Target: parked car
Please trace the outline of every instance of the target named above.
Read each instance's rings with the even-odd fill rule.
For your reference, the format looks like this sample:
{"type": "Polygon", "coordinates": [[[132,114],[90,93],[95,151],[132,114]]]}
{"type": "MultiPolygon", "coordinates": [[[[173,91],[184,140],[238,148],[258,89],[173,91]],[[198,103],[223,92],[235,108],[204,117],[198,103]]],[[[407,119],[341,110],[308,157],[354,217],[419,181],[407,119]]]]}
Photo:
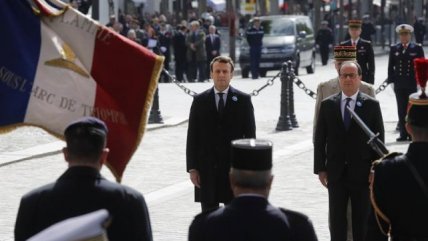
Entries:
{"type": "MultiPolygon", "coordinates": [[[[260,17],[261,23],[265,32],[263,40],[263,44],[261,58],[259,67],[260,71],[260,76],[265,77],[268,70],[277,70],[281,69],[282,65],[285,61],[292,60],[294,63],[295,74],[298,75],[298,68],[305,67],[308,74],[314,73],[315,69],[315,45],[314,32],[310,18],[308,16],[296,15],[277,15],[275,16],[264,16],[260,17]]],[[[244,36],[241,43],[239,61],[243,78],[248,78],[250,70],[250,65],[249,46],[244,36]]]]}

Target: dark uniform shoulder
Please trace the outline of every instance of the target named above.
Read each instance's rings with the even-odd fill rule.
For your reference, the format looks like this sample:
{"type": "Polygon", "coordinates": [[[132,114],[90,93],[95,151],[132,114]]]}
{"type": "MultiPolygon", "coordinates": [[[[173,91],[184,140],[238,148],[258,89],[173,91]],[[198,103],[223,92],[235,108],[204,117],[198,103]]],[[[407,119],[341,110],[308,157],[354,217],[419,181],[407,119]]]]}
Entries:
{"type": "Polygon", "coordinates": [[[398,157],[402,156],[402,153],[396,152],[393,152],[389,153],[383,157],[373,162],[373,168],[380,166],[390,165],[394,163],[400,162],[404,159],[398,157]]]}
{"type": "Polygon", "coordinates": [[[204,211],[195,216],[194,220],[197,221],[203,220],[205,219],[212,214],[214,214],[220,211],[222,211],[223,208],[217,207],[219,208],[214,208],[207,210],[204,211]]]}
{"type": "Polygon", "coordinates": [[[312,223],[309,218],[305,214],[295,211],[282,208],[278,208],[285,214],[289,223],[289,225],[291,233],[291,240],[308,241],[317,241],[317,237],[313,227],[312,223]]]}
{"type": "Polygon", "coordinates": [[[308,216],[302,213],[295,211],[283,208],[279,208],[287,217],[290,221],[291,223],[291,220],[300,221],[309,222],[309,220],[308,216]]]}
{"type": "Polygon", "coordinates": [[[351,40],[347,40],[340,42],[340,45],[348,44],[347,43],[351,40]]]}
{"type": "Polygon", "coordinates": [[[367,40],[360,38],[360,41],[367,44],[371,44],[371,41],[369,40],[367,40]]]}

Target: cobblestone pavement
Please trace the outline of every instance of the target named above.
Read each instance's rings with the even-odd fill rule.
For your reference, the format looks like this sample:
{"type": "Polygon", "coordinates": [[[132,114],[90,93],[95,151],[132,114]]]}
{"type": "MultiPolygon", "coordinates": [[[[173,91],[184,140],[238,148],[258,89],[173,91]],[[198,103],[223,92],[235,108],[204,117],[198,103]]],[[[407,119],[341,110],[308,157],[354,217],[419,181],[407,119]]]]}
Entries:
{"type": "MultiPolygon", "coordinates": [[[[327,218],[327,193],[313,173],[312,124],[314,101],[295,87],[295,108],[300,127],[291,131],[277,132],[275,128],[279,115],[280,93],[280,83],[277,79],[274,85],[253,98],[257,123],[257,137],[273,140],[274,144],[274,180],[270,200],[275,205],[304,212],[311,218],[320,241],[329,241],[327,218]]],[[[182,241],[186,240],[188,227],[192,219],[200,210],[200,206],[193,202],[193,190],[185,170],[185,144],[187,129],[187,123],[173,127],[153,130],[147,132],[126,170],[123,179],[123,183],[137,189],[143,193],[148,203],[155,240],[182,241]]],[[[0,241],[13,240],[13,228],[20,197],[31,189],[55,180],[67,167],[60,153],[8,165],[0,166],[0,186],[2,190],[0,201],[0,241]]],[[[6,153],[10,156],[19,151],[24,151],[32,147],[58,141],[42,130],[31,127],[24,127],[0,136],[0,164],[6,153]]],[[[162,115],[166,121],[172,118],[186,119],[192,99],[172,84],[160,84],[160,102],[162,115]]],[[[394,131],[397,118],[395,100],[392,90],[389,88],[378,96],[381,103],[386,130],[386,142],[390,150],[405,151],[408,143],[398,144],[394,141],[397,135],[394,131]]],[[[318,82],[334,77],[333,64],[323,67],[317,66],[316,74],[299,76],[311,90],[315,90],[318,82]]],[[[265,83],[267,78],[255,81],[238,79],[231,84],[247,93],[265,83]]],[[[387,57],[378,57],[377,64],[376,84],[380,84],[385,79],[387,57]]],[[[210,83],[186,84],[199,93],[209,87],[210,83]]],[[[111,173],[105,168],[101,171],[108,179],[113,180],[111,173]]]]}

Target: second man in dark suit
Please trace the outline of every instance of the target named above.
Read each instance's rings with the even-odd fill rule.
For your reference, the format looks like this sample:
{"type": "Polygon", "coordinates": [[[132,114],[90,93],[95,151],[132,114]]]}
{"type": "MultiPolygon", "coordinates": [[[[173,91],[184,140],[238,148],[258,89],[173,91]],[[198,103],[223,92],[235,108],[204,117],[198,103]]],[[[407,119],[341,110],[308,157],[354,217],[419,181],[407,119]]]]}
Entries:
{"type": "Polygon", "coordinates": [[[328,190],[329,199],[330,233],[332,241],[342,241],[347,239],[347,219],[346,214],[348,199],[351,199],[353,240],[358,241],[364,240],[366,233],[368,216],[370,208],[369,195],[369,176],[371,163],[379,157],[367,144],[368,138],[363,131],[352,119],[350,113],[345,107],[348,106],[355,111],[373,132],[380,134],[380,139],[384,140],[384,133],[383,122],[379,102],[365,94],[359,92],[362,72],[358,64],[354,62],[344,62],[339,70],[341,92],[325,99],[321,104],[316,126],[314,142],[314,173],[318,175],[320,181],[328,190]]]}
{"type": "Polygon", "coordinates": [[[211,77],[214,82],[214,87],[207,90],[195,96],[190,111],[186,153],[187,165],[187,172],[189,172],[191,180],[195,187],[195,202],[201,202],[202,210],[205,210],[218,207],[220,203],[229,203],[233,196],[230,187],[228,174],[230,166],[230,155],[231,141],[236,139],[245,138],[254,138],[256,133],[254,113],[253,107],[250,96],[230,86],[230,82],[233,76],[234,67],[233,62],[229,57],[219,56],[214,59],[211,64],[211,77]]]}
{"type": "Polygon", "coordinates": [[[374,84],[375,66],[374,53],[373,48],[371,42],[360,37],[362,31],[361,28],[361,20],[348,20],[349,31],[348,32],[351,39],[341,42],[341,46],[356,46],[357,54],[356,58],[358,63],[361,67],[362,71],[362,80],[367,83],[374,84]]]}
{"type": "Polygon", "coordinates": [[[205,42],[207,58],[207,76],[209,76],[210,70],[210,64],[212,60],[216,57],[220,55],[221,42],[220,38],[218,34],[216,34],[216,28],[213,24],[208,27],[209,29],[209,33],[206,37],[205,42]]]}

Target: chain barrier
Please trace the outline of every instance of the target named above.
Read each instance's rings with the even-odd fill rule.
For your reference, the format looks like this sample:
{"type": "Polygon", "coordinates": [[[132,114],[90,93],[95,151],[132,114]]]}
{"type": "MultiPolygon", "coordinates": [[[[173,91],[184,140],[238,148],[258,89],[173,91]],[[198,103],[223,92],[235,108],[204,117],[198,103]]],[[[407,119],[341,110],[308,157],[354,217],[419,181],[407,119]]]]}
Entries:
{"type": "Polygon", "coordinates": [[[255,96],[257,96],[260,92],[261,91],[267,87],[268,86],[272,86],[274,84],[274,80],[280,76],[282,72],[283,71],[279,71],[278,74],[271,79],[268,80],[266,84],[262,86],[258,89],[257,90],[253,90],[250,95],[255,96]]]}
{"type": "Polygon", "coordinates": [[[309,96],[314,99],[316,99],[316,95],[317,96],[315,92],[307,88],[305,84],[298,78],[294,76],[293,81],[297,86],[301,89],[309,96]]]}
{"type": "Polygon", "coordinates": [[[375,93],[376,95],[385,90],[388,85],[389,85],[388,80],[389,79],[385,80],[376,90],[375,93]]]}
{"type": "Polygon", "coordinates": [[[167,75],[171,82],[175,84],[180,88],[188,95],[193,97],[198,94],[185,86],[180,82],[176,80],[175,76],[173,76],[165,69],[163,69],[162,72],[167,75]]]}
{"type": "MultiPolygon", "coordinates": [[[[167,75],[171,82],[175,84],[187,94],[193,97],[198,94],[194,91],[188,88],[180,82],[176,80],[175,76],[171,75],[166,69],[163,69],[162,72],[167,75]]],[[[278,74],[271,79],[267,80],[267,83],[258,89],[253,90],[250,94],[252,96],[256,96],[264,89],[268,86],[272,86],[274,84],[274,80],[280,76],[281,72],[281,70],[278,74]]]]}

